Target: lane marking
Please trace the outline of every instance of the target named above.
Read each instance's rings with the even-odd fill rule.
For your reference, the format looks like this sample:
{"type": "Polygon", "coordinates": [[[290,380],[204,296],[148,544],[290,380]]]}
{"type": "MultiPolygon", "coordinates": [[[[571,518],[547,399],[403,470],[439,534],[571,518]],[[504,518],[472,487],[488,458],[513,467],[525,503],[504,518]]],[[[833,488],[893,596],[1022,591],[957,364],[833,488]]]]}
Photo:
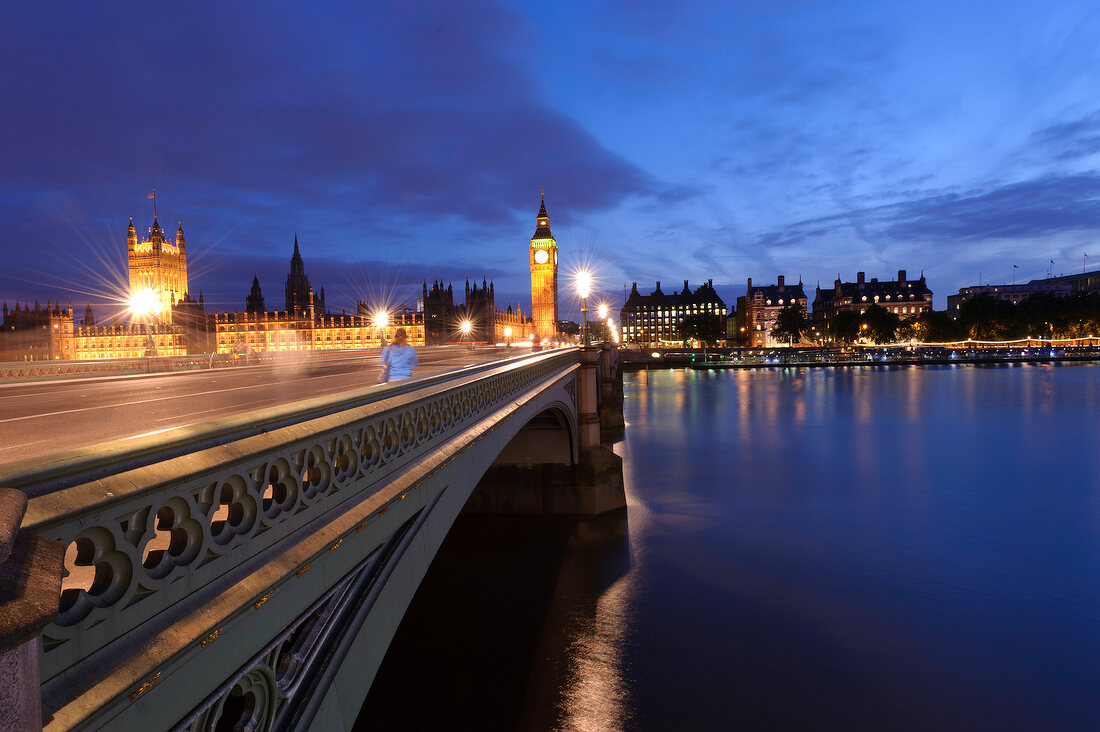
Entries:
{"type": "Polygon", "coordinates": [[[167,432],[172,430],[179,429],[189,426],[194,423],[188,423],[190,424],[179,425],[168,427],[147,432],[122,438],[123,439],[136,439],[149,436],[167,432]]]}
{"type": "Polygon", "coordinates": [[[0,452],[29,446],[46,442],[49,440],[39,440],[35,441],[11,445],[7,445],[0,448],[0,452]]]}

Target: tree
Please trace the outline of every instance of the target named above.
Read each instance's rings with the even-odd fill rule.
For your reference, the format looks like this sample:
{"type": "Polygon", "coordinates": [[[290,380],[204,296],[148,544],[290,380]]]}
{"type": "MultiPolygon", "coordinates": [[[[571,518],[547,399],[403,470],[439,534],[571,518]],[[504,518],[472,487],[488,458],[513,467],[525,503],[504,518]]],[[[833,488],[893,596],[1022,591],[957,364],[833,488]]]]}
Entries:
{"type": "Polygon", "coordinates": [[[684,341],[696,340],[705,345],[716,344],[722,337],[720,318],[716,315],[704,314],[688,315],[683,317],[680,328],[680,333],[684,341]]]}
{"type": "Polygon", "coordinates": [[[897,336],[900,341],[907,341],[911,340],[928,343],[940,343],[965,339],[958,323],[943,311],[925,310],[918,316],[903,320],[898,330],[897,336]]]}
{"type": "Polygon", "coordinates": [[[786,338],[791,346],[797,340],[801,338],[802,333],[809,329],[809,322],[804,309],[797,303],[783,307],[778,313],[775,326],[770,332],[772,337],[778,339],[786,338]]]}
{"type": "Polygon", "coordinates": [[[839,343],[852,343],[859,337],[862,318],[861,314],[855,311],[847,310],[837,312],[831,324],[833,339],[839,343]]]}
{"type": "Polygon", "coordinates": [[[900,325],[900,320],[899,316],[878,305],[871,305],[863,315],[863,324],[867,325],[866,334],[875,344],[892,343],[896,341],[896,335],[900,325]]]}

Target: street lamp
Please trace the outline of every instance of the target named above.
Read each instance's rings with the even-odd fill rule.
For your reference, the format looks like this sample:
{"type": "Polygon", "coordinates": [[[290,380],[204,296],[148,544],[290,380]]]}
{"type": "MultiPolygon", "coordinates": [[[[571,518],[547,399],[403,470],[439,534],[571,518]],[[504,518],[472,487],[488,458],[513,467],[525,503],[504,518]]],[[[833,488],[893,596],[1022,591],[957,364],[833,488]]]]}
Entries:
{"type": "MultiPolygon", "coordinates": [[[[467,319],[460,322],[460,330],[463,336],[463,340],[467,340],[471,331],[472,327],[471,321],[467,319]]],[[[472,343],[468,346],[472,349],[472,343]]]]}
{"type": "Polygon", "coordinates": [[[511,327],[507,327],[504,329],[504,333],[506,346],[510,346],[512,334],[512,330],[511,327]]]}
{"type": "Polygon", "coordinates": [[[577,289],[578,293],[582,299],[582,306],[581,310],[582,316],[582,343],[584,347],[588,347],[587,310],[587,297],[589,293],[591,277],[588,272],[584,271],[577,274],[576,281],[577,289]]]}

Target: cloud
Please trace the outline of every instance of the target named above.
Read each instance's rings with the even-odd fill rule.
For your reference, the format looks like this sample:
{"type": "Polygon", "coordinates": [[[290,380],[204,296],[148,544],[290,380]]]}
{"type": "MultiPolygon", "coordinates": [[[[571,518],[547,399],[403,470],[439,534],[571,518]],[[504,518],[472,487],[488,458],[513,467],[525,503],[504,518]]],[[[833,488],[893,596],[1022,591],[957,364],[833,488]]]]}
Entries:
{"type": "Polygon", "coordinates": [[[1052,124],[1033,133],[1031,141],[1057,160],[1073,160],[1100,153],[1100,110],[1074,120],[1052,124]]]}
{"type": "MultiPolygon", "coordinates": [[[[194,232],[227,232],[218,244],[219,255],[288,240],[294,229],[315,228],[323,255],[352,256],[365,240],[392,250],[400,245],[425,260],[445,240],[458,261],[469,259],[484,242],[468,232],[528,227],[542,185],[559,221],[609,208],[632,196],[679,196],[634,165],[606,149],[576,121],[550,106],[520,61],[536,44],[535,30],[526,18],[494,1],[484,0],[454,5],[420,2],[316,8],[281,7],[277,14],[260,2],[188,9],[124,2],[110,8],[45,4],[3,10],[8,41],[0,49],[0,85],[5,103],[2,118],[6,138],[21,141],[8,149],[0,176],[0,207],[16,209],[13,218],[0,219],[0,243],[40,236],[58,242],[69,236],[70,217],[27,221],[33,207],[58,208],[60,199],[76,198],[83,215],[121,222],[142,209],[148,188],[161,186],[163,219],[182,217],[194,232]]],[[[34,268],[33,252],[20,253],[18,264],[34,268]]]]}
{"type": "Polygon", "coordinates": [[[1055,175],[997,186],[984,190],[938,193],[891,204],[851,210],[827,216],[808,219],[758,235],[758,243],[770,247],[788,246],[857,229],[865,229],[868,236],[884,241],[919,242],[937,242],[949,245],[1008,239],[1025,239],[1100,228],[1100,173],[1089,173],[1077,175],[1055,175]]]}

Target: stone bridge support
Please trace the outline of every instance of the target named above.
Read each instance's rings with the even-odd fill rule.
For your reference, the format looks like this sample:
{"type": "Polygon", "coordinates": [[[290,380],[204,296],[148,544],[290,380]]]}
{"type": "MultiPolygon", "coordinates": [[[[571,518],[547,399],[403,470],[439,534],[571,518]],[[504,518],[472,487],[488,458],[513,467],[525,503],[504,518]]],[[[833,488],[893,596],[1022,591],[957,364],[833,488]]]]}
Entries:
{"type": "Polygon", "coordinates": [[[608,438],[621,434],[624,424],[622,412],[622,373],[616,348],[605,346],[582,349],[575,393],[579,452],[575,454],[545,449],[568,428],[564,420],[554,420],[551,415],[532,421],[501,454],[483,477],[465,507],[466,512],[479,513],[593,515],[626,507],[621,458],[610,449],[608,438]]]}

